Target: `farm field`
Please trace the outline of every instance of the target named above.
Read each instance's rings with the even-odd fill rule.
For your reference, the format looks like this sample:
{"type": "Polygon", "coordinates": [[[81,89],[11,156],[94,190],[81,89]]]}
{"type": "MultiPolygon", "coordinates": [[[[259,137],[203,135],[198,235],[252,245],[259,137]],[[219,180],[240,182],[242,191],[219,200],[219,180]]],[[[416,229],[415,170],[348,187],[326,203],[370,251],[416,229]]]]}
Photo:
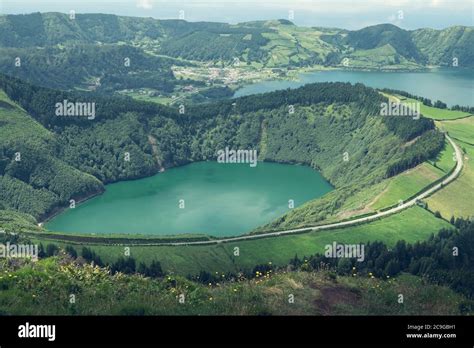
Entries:
{"type": "Polygon", "coordinates": [[[436,193],[427,200],[430,210],[435,211],[439,211],[443,217],[448,219],[452,216],[468,218],[474,216],[474,201],[473,197],[474,187],[474,144],[474,127],[474,120],[472,116],[468,118],[454,121],[446,121],[438,123],[438,127],[447,131],[455,138],[458,144],[465,153],[464,163],[464,167],[459,178],[448,186],[436,193]]]}
{"type": "Polygon", "coordinates": [[[381,193],[369,207],[376,210],[396,204],[401,200],[403,201],[407,199],[423,189],[430,183],[435,181],[447,174],[456,165],[452,159],[453,147],[446,141],[446,147],[438,156],[435,160],[428,161],[395,177],[390,179],[385,182],[385,187],[381,193]]]}
{"type": "Polygon", "coordinates": [[[342,206],[338,214],[327,219],[328,222],[334,222],[346,218],[376,211],[399,203],[400,200],[405,201],[422,190],[430,184],[448,174],[455,165],[452,154],[454,150],[450,144],[446,141],[446,148],[434,159],[426,161],[418,166],[379,183],[363,189],[347,199],[342,206]]]}
{"type": "MultiPolygon", "coordinates": [[[[420,110],[421,114],[428,118],[436,120],[453,120],[466,117],[470,115],[469,113],[463,111],[443,109],[438,108],[425,105],[420,102],[420,110]]],[[[417,103],[420,101],[409,98],[404,98],[403,96],[402,102],[417,103]]]]}
{"type": "Polygon", "coordinates": [[[469,144],[474,145],[474,115],[473,117],[469,117],[452,121],[441,122],[437,122],[438,128],[448,131],[451,137],[462,142],[459,143],[461,147],[463,142],[469,144]]]}

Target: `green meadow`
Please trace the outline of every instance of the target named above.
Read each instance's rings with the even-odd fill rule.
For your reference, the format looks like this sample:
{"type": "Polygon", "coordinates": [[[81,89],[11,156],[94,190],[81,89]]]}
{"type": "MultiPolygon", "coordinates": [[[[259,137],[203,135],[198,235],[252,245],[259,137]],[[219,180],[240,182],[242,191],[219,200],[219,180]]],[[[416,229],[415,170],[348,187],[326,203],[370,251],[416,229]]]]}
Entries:
{"type": "Polygon", "coordinates": [[[458,179],[433,195],[427,200],[430,210],[435,211],[439,211],[443,217],[449,219],[451,216],[469,218],[474,216],[474,144],[474,116],[468,118],[452,121],[438,122],[438,127],[447,131],[455,140],[460,147],[464,152],[464,167],[458,179]]]}
{"type": "Polygon", "coordinates": [[[450,144],[446,141],[446,147],[434,160],[427,161],[416,167],[387,180],[383,182],[384,187],[382,192],[376,198],[370,206],[371,209],[378,210],[396,204],[400,201],[404,201],[422,190],[431,183],[446,175],[457,164],[453,159],[453,154],[454,150],[450,144]]]}
{"type": "MultiPolygon", "coordinates": [[[[463,111],[443,109],[438,108],[425,105],[420,102],[420,111],[423,116],[436,120],[452,120],[466,117],[470,115],[469,113],[463,111]]],[[[417,103],[420,101],[409,98],[404,98],[402,102],[417,103]]]]}
{"type": "MultiPolygon", "coordinates": [[[[408,243],[427,239],[431,234],[436,233],[442,228],[449,228],[450,224],[441,219],[435,218],[433,214],[419,207],[413,207],[395,215],[366,224],[346,228],[251,240],[201,246],[197,245],[183,246],[130,246],[130,254],[138,261],[148,263],[154,260],[160,261],[164,270],[182,275],[195,274],[202,270],[207,270],[211,272],[234,272],[244,269],[252,269],[255,265],[271,262],[276,265],[286,265],[296,254],[301,257],[324,252],[325,245],[330,244],[335,241],[339,243],[363,243],[376,240],[383,241],[389,245],[393,245],[399,240],[405,239],[408,243]]],[[[123,256],[125,251],[125,246],[87,245],[92,249],[106,262],[112,262],[123,256]]],[[[72,245],[80,253],[83,245],[72,245]]],[[[52,243],[47,240],[36,240],[45,244],[52,243]]],[[[62,243],[55,243],[59,245],[66,245],[62,243]]]]}

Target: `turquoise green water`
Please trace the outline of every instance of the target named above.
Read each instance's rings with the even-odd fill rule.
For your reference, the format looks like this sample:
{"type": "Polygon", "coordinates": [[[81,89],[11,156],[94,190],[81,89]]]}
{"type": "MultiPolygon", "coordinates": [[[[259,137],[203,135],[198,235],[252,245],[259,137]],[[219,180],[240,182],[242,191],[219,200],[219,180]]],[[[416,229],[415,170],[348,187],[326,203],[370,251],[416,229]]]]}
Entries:
{"type": "Polygon", "coordinates": [[[276,90],[291,88],[296,88],[309,83],[322,82],[339,82],[362,83],[368,86],[376,88],[387,88],[406,91],[407,92],[432,99],[433,101],[440,100],[446,103],[450,106],[457,104],[462,105],[474,106],[474,70],[458,69],[438,69],[425,72],[409,72],[345,71],[341,70],[327,71],[303,73],[299,75],[299,81],[288,81],[284,80],[268,81],[264,81],[246,86],[236,91],[234,96],[238,97],[251,94],[270,92],[276,90]]]}
{"type": "Polygon", "coordinates": [[[202,233],[217,236],[226,236],[242,234],[271,221],[289,210],[288,201],[293,200],[296,207],[313,198],[320,197],[332,189],[331,185],[316,171],[308,167],[302,166],[260,162],[254,169],[245,164],[220,164],[216,162],[200,162],[177,168],[174,168],[149,178],[112,184],[107,186],[104,194],[66,211],[47,223],[46,227],[52,231],[101,234],[110,233],[120,233],[162,235],[190,233],[202,233]],[[180,200],[184,200],[184,208],[180,208],[180,200]]]}

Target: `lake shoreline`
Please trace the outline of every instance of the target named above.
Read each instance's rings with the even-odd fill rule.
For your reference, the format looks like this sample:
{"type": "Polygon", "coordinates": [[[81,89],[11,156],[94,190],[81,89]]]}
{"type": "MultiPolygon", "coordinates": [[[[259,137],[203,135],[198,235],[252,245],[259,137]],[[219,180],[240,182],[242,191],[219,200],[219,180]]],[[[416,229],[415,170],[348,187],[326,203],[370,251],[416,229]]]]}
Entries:
{"type": "MultiPolygon", "coordinates": [[[[272,221],[288,211],[283,207],[289,199],[295,199],[296,207],[308,201],[316,199],[333,190],[334,186],[325,178],[321,172],[307,165],[294,163],[260,162],[257,171],[245,164],[224,166],[214,161],[197,161],[171,169],[187,169],[165,177],[157,174],[137,180],[127,180],[132,186],[107,186],[104,192],[107,197],[99,193],[85,197],[78,202],[83,208],[83,203],[99,196],[103,196],[101,200],[56,222],[54,226],[48,225],[68,208],[59,209],[42,221],[47,232],[69,234],[99,235],[117,231],[116,235],[161,237],[188,234],[216,237],[247,234],[256,228],[272,221]],[[178,198],[186,198],[186,204],[191,210],[181,211],[170,202],[178,202],[178,198]],[[256,213],[244,222],[238,217],[249,209],[257,209],[256,213]],[[231,188],[233,200],[228,200],[229,194],[220,194],[219,185],[231,188]],[[167,220],[177,214],[178,220],[173,219],[174,223],[169,228],[167,220]],[[108,210],[108,214],[100,214],[100,206],[108,210]],[[293,173],[297,179],[288,181],[289,173],[293,173]],[[270,189],[262,191],[262,185],[267,185],[270,189]],[[143,200],[143,206],[138,205],[138,199],[143,200]],[[268,193],[260,197],[259,191],[268,193]],[[174,194],[174,189],[184,193],[174,194]],[[215,214],[217,208],[223,214],[215,214]],[[276,191],[269,187],[280,187],[276,191]],[[308,191],[308,184],[314,189],[308,191]],[[189,193],[189,187],[196,188],[189,193]],[[213,218],[208,222],[207,215],[213,218]],[[153,177],[160,178],[157,182],[153,177]],[[260,214],[257,210],[264,209],[260,214]],[[87,228],[80,227],[83,223],[87,228]],[[119,196],[126,191],[125,196],[119,196]],[[238,222],[233,223],[236,218],[238,222]]],[[[112,184],[124,184],[124,180],[112,184]]]]}
{"type": "Polygon", "coordinates": [[[325,69],[311,68],[301,69],[290,71],[287,77],[263,80],[259,82],[240,84],[231,99],[236,99],[250,95],[266,93],[279,90],[295,89],[307,84],[313,83],[336,82],[361,83],[371,88],[380,89],[386,88],[405,91],[411,94],[431,99],[433,101],[440,100],[450,107],[455,105],[468,106],[474,106],[474,102],[471,97],[472,81],[474,77],[474,69],[464,68],[454,68],[431,66],[423,69],[391,71],[370,69],[338,68],[325,69]],[[441,91],[438,86],[443,86],[441,91]]]}

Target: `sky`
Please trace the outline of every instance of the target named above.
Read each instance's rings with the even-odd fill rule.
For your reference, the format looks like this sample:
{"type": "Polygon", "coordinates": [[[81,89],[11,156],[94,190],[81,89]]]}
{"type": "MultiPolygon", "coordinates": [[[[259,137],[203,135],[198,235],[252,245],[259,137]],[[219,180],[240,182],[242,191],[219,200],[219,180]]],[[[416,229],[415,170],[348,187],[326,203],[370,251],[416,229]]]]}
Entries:
{"type": "Polygon", "coordinates": [[[37,12],[49,12],[53,11],[68,13],[73,10],[77,13],[108,13],[112,14],[165,19],[184,17],[187,21],[208,21],[234,23],[256,20],[278,19],[282,18],[289,19],[296,24],[303,26],[312,26],[333,27],[349,29],[358,29],[371,25],[383,23],[392,23],[406,29],[414,29],[427,27],[440,29],[455,25],[474,26],[474,0],[0,0],[0,14],[13,14],[37,12]]]}

